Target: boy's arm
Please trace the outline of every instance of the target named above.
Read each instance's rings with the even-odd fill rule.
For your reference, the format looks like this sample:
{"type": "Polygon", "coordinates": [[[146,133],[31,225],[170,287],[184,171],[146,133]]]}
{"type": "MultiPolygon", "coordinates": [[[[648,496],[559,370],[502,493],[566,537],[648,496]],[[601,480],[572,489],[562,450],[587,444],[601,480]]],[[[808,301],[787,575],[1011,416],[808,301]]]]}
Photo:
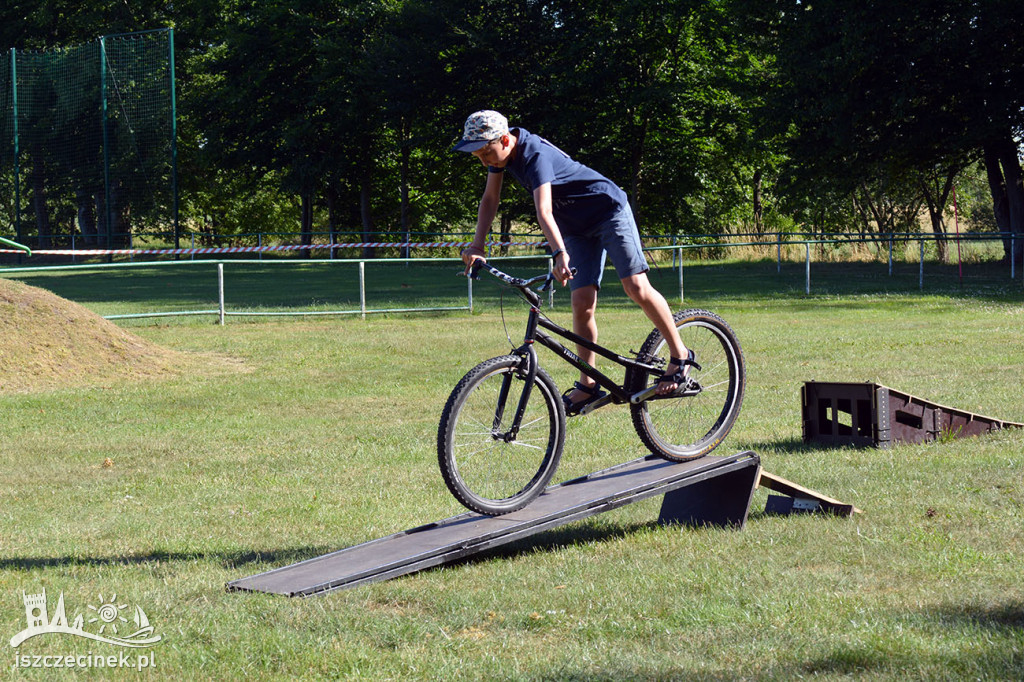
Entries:
{"type": "Polygon", "coordinates": [[[483,248],[487,243],[487,234],[498,213],[498,206],[502,200],[502,179],[503,173],[487,173],[487,184],[483,188],[483,195],[480,199],[480,206],[476,212],[476,231],[471,245],[462,250],[462,259],[466,266],[467,275],[474,262],[478,258],[482,260],[485,252],[483,248]]]}
{"type": "Polygon", "coordinates": [[[467,267],[467,275],[475,259],[483,259],[485,252],[486,239],[496,215],[500,201],[503,173],[489,173],[487,177],[487,182],[478,209],[478,218],[474,238],[471,245],[462,250],[461,256],[467,267]]]}
{"type": "Polygon", "coordinates": [[[569,256],[565,249],[560,229],[554,219],[552,209],[551,187],[550,183],[544,183],[536,188],[533,193],[539,224],[553,254],[553,273],[555,277],[564,286],[572,276],[569,266],[569,256]]]}

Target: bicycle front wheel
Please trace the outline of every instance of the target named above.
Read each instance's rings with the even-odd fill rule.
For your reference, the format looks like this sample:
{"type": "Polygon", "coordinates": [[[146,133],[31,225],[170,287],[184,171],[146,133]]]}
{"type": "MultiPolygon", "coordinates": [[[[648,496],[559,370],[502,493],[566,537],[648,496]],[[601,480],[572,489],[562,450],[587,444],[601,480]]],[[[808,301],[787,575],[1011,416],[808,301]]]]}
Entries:
{"type": "MultiPolygon", "coordinates": [[[[743,353],[733,331],[722,318],[708,311],[692,309],[675,314],[674,319],[684,345],[694,351],[701,370],[690,366],[689,373],[693,388],[676,397],[666,398],[656,397],[630,407],[634,426],[643,443],[655,454],[672,461],[686,461],[702,457],[716,448],[730,431],[740,411],[745,387],[745,371],[743,353]]],[[[640,353],[663,358],[667,366],[669,354],[665,340],[659,330],[653,330],[642,346],[640,353]]],[[[637,375],[632,386],[634,392],[645,389],[656,381],[657,377],[637,375]]]]}
{"type": "Polygon", "coordinates": [[[513,424],[528,378],[522,357],[509,355],[486,360],[466,374],[452,392],[443,411],[438,433],[438,454],[441,473],[450,491],[467,508],[488,515],[500,515],[522,508],[543,492],[558,466],[565,438],[565,420],[564,409],[556,385],[546,372],[538,368],[516,433],[513,424]]]}

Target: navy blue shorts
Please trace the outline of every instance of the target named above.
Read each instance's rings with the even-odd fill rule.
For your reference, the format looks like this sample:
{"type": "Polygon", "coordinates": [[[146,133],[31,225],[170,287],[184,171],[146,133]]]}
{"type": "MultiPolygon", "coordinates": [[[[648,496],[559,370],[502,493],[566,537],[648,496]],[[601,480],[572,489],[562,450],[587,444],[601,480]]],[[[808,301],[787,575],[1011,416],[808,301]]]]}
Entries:
{"type": "Polygon", "coordinates": [[[637,227],[630,207],[626,205],[609,220],[594,227],[585,235],[563,235],[563,240],[570,259],[570,267],[577,268],[577,273],[570,281],[570,288],[574,290],[587,286],[593,285],[599,288],[606,262],[609,257],[620,279],[649,271],[642,247],[637,227]]]}

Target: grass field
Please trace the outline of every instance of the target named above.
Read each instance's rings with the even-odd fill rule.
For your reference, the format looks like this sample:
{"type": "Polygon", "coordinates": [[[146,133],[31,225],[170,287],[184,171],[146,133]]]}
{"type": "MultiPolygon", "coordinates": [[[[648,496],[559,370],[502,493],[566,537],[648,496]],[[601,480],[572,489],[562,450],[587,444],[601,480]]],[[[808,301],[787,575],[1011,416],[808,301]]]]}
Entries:
{"type": "MultiPolygon", "coordinates": [[[[743,345],[748,367],[747,394],[739,421],[723,449],[758,451],[766,470],[864,509],[856,518],[764,515],[765,492],[757,492],[747,526],[740,531],[657,526],[658,500],[647,501],[552,531],[453,566],[307,600],[225,592],[231,580],[460,513],[437,472],[435,441],[439,413],[452,386],[475,362],[508,350],[494,285],[477,284],[477,312],[212,323],[210,317],[124,323],[133,333],[178,352],[233,359],[204,372],[119,384],[0,396],[0,463],[0,633],[9,639],[26,626],[22,595],[47,591],[51,614],[62,592],[69,620],[109,601],[143,607],[162,642],[153,648],[154,677],[164,679],[371,679],[1024,680],[1024,432],[880,450],[822,449],[801,442],[799,391],[803,381],[872,381],[961,409],[1023,423],[1024,293],[1003,268],[976,265],[960,285],[955,267],[931,266],[922,293],[916,265],[903,265],[891,279],[883,265],[864,263],[815,265],[812,296],[804,295],[803,264],[766,262],[686,264],[686,306],[711,308],[731,322],[743,345]]],[[[188,268],[156,268],[147,277],[51,274],[21,277],[105,314],[193,304],[212,283],[188,268]]],[[[622,407],[571,422],[559,481],[645,454],[622,407]]],[[[317,272],[255,272],[228,297],[253,307],[337,305],[351,296],[317,272]]],[[[458,305],[466,286],[451,265],[401,269],[380,300],[399,306],[426,299],[458,305]]],[[[7,679],[57,679],[72,672],[16,667],[18,655],[111,654],[116,648],[69,636],[49,635],[4,648],[7,679]]],[[[611,282],[602,294],[602,342],[624,351],[638,347],[650,326],[611,282]]],[[[653,277],[678,305],[678,276],[663,267],[653,277]]],[[[521,335],[522,309],[506,300],[504,314],[514,341],[521,335]]],[[[121,679],[135,672],[93,668],[94,676],[121,679]]],[[[547,365],[561,386],[573,379],[560,365],[547,365]]],[[[567,321],[566,295],[551,316],[567,321]]]]}

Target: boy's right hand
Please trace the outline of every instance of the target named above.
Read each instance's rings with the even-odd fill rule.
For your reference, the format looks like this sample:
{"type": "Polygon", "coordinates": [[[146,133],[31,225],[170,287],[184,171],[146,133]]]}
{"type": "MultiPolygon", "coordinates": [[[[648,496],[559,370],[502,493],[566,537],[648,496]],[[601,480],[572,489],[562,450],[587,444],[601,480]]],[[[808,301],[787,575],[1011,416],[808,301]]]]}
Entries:
{"type": "Polygon", "coordinates": [[[562,249],[554,259],[552,273],[557,281],[563,286],[567,285],[569,280],[573,278],[573,271],[569,265],[569,254],[562,249]]]}
{"type": "Polygon", "coordinates": [[[480,260],[486,262],[483,249],[475,246],[469,246],[462,250],[460,255],[464,263],[466,264],[465,275],[470,276],[475,260],[480,260]]]}

